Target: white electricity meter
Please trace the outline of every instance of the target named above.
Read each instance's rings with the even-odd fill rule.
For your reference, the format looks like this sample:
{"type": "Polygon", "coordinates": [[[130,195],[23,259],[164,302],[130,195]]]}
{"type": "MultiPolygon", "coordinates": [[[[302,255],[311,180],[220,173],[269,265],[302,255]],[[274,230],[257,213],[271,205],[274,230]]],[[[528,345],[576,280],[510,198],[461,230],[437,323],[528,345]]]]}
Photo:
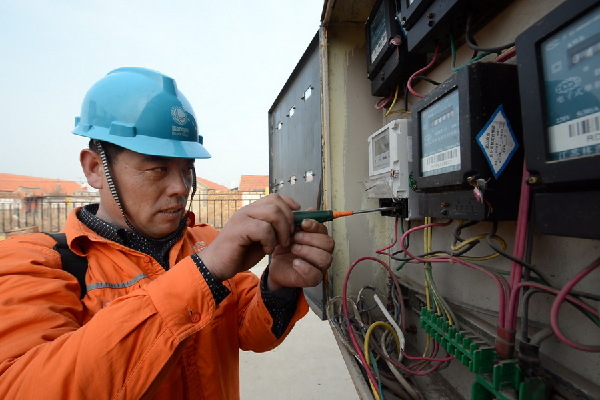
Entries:
{"type": "Polygon", "coordinates": [[[409,121],[406,119],[398,119],[389,123],[374,133],[368,138],[369,158],[369,179],[365,184],[365,188],[368,198],[407,198],[409,193],[408,150],[408,125],[409,121]]]}

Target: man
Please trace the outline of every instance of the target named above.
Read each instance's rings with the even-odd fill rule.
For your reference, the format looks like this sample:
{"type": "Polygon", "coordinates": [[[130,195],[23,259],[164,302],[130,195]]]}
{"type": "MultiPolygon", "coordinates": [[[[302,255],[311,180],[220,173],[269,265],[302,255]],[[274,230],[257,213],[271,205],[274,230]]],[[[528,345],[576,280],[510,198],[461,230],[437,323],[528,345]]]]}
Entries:
{"type": "Polygon", "coordinates": [[[236,212],[220,232],[205,224],[195,225],[186,208],[187,199],[195,190],[194,159],[210,157],[198,135],[194,112],[171,78],[144,68],[120,68],[108,74],[88,91],[74,133],[91,138],[89,148],[81,151],[80,162],[90,185],[99,190],[101,202],[72,211],[63,230],[71,251],[87,257],[88,268],[84,288],[80,288],[75,277],[62,269],[60,256],[53,248],[56,240],[41,232],[3,240],[0,250],[0,399],[239,399],[238,350],[267,351],[278,345],[308,309],[300,288],[318,285],[331,262],[334,243],[323,224],[305,219],[299,229],[294,227],[292,211],[300,207],[292,198],[270,195],[236,212]],[[267,254],[271,261],[260,280],[248,270],[267,254]],[[80,300],[80,290],[86,289],[85,296],[80,300]]]}

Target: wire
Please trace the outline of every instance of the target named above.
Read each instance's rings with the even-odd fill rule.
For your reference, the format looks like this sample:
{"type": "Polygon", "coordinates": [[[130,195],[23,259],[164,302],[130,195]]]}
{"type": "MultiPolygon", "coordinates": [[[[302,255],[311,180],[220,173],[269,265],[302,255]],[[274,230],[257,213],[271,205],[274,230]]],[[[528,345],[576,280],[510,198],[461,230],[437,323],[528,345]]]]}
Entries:
{"type": "Polygon", "coordinates": [[[386,117],[394,113],[411,113],[405,109],[398,110],[392,111],[398,99],[399,85],[397,85],[395,91],[395,92],[392,103],[389,108],[387,112],[383,116],[386,117]]]}
{"type": "MultiPolygon", "coordinates": [[[[362,257],[357,260],[349,267],[344,280],[342,291],[342,306],[346,320],[349,336],[353,346],[356,350],[357,355],[372,385],[377,387],[377,381],[367,362],[365,356],[360,349],[356,336],[350,322],[348,306],[348,285],[350,274],[357,264],[366,260],[372,260],[382,265],[387,270],[396,286],[396,289],[399,294],[401,293],[398,282],[388,265],[380,259],[372,257],[362,257]]],[[[405,325],[404,322],[405,314],[403,311],[402,316],[402,324],[403,330],[405,325]]]]}
{"type": "MultiPolygon", "coordinates": [[[[514,288],[511,293],[508,312],[511,318],[514,318],[515,308],[515,304],[518,303],[519,292],[521,288],[526,287],[530,287],[545,291],[551,293],[558,294],[560,291],[557,289],[532,282],[525,281],[518,284],[514,288]]],[[[583,302],[572,296],[566,295],[565,299],[574,305],[576,305],[589,312],[597,318],[600,318],[599,311],[595,309],[587,303],[583,302]]]]}
{"type": "MultiPolygon", "coordinates": [[[[371,383],[371,388],[373,393],[376,400],[379,399],[384,400],[382,382],[377,365],[376,360],[375,362],[374,355],[368,349],[368,347],[365,347],[365,356],[368,354],[367,362],[371,361],[373,365],[373,369],[377,379],[378,384],[376,389],[371,383]]],[[[367,340],[365,343],[368,344],[367,340]]]]}
{"type": "Polygon", "coordinates": [[[435,48],[434,53],[432,59],[429,64],[412,74],[409,78],[407,82],[407,88],[410,93],[417,97],[422,98],[423,96],[413,90],[412,86],[412,82],[415,78],[415,77],[420,75],[424,72],[432,68],[435,63],[436,63],[438,55],[440,45],[438,43],[435,48]]]}
{"type": "Polygon", "coordinates": [[[511,47],[513,48],[508,49],[500,54],[494,61],[495,62],[504,62],[516,56],[517,52],[515,47],[511,47]]]}
{"type": "Polygon", "coordinates": [[[404,352],[405,346],[405,339],[404,335],[402,331],[387,309],[383,304],[380,298],[375,293],[374,298],[378,306],[390,323],[391,326],[395,332],[395,336],[398,341],[399,352],[400,356],[398,361],[401,361],[402,357],[402,353],[404,352]]]}
{"type": "MultiPolygon", "coordinates": [[[[525,162],[523,160],[521,182],[521,190],[520,195],[514,246],[513,255],[514,259],[523,259],[525,252],[525,245],[527,238],[529,215],[531,189],[527,182],[529,175],[525,162]]],[[[511,291],[521,281],[523,272],[521,264],[515,261],[512,262],[510,276],[510,285],[511,291]]],[[[516,326],[516,317],[518,304],[516,304],[512,320],[508,318],[511,313],[507,313],[507,318],[500,327],[507,328],[514,331],[516,326]]]]}
{"type": "Polygon", "coordinates": [[[422,258],[411,254],[403,245],[405,236],[406,236],[417,230],[422,229],[428,226],[446,226],[453,222],[450,220],[445,223],[434,223],[410,229],[405,233],[400,241],[400,244],[407,255],[420,262],[434,262],[457,263],[482,272],[492,278],[497,284],[499,295],[499,321],[503,321],[506,316],[505,309],[506,304],[510,291],[506,281],[503,277],[494,272],[455,257],[444,257],[422,258]]]}
{"type": "Polygon", "coordinates": [[[467,19],[465,33],[465,37],[468,47],[474,50],[485,52],[494,53],[499,53],[506,49],[510,48],[514,46],[514,42],[507,44],[495,47],[487,48],[481,47],[475,44],[475,41],[472,35],[471,30],[471,21],[472,17],[470,14],[467,19]]]}
{"type": "Polygon", "coordinates": [[[392,333],[397,347],[399,352],[401,351],[401,346],[399,338],[396,333],[393,327],[387,323],[382,321],[377,321],[369,326],[365,335],[364,351],[366,355],[369,351],[369,346],[370,338],[372,334],[373,330],[379,326],[381,326],[387,329],[392,333]]]}
{"type": "MultiPolygon", "coordinates": [[[[597,259],[580,272],[560,290],[552,306],[550,314],[552,328],[557,338],[571,347],[580,350],[588,352],[600,352],[600,345],[588,346],[576,343],[566,338],[560,329],[558,321],[558,316],[560,308],[571,289],[585,277],[594,270],[600,266],[600,258],[597,259]]],[[[591,309],[596,312],[594,313],[598,318],[598,311],[591,309]]]]}
{"type": "Polygon", "coordinates": [[[422,397],[408,382],[402,375],[398,370],[394,364],[389,360],[390,357],[384,344],[385,338],[385,334],[390,331],[386,331],[382,336],[381,341],[381,347],[383,355],[384,360],[392,373],[398,382],[399,382],[411,399],[416,400],[422,399],[422,397]]]}
{"type": "Polygon", "coordinates": [[[452,35],[450,37],[451,58],[452,62],[451,65],[451,69],[456,72],[457,71],[472,63],[476,62],[489,55],[493,53],[488,52],[484,52],[480,55],[475,55],[466,63],[459,67],[455,67],[456,57],[456,49],[454,39],[452,35]]]}

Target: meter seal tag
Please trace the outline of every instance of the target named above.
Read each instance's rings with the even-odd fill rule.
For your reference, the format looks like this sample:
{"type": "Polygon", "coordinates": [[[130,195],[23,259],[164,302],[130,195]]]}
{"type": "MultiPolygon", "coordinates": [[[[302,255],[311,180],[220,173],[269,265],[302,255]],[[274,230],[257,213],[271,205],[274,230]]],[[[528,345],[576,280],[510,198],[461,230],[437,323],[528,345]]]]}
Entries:
{"type": "Polygon", "coordinates": [[[487,123],[477,136],[477,141],[484,154],[493,173],[496,180],[500,176],[516,152],[519,146],[517,142],[512,128],[507,118],[502,105],[500,105],[487,123]]]}

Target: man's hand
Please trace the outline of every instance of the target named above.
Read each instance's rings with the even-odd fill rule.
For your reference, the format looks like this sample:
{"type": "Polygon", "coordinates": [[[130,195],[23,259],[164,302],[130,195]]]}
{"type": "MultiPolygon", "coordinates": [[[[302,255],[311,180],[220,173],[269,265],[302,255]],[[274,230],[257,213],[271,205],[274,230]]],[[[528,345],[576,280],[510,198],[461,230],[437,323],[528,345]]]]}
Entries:
{"type": "Polygon", "coordinates": [[[300,228],[295,228],[292,211],[300,208],[299,204],[289,197],[272,194],[238,210],[229,220],[215,240],[199,254],[208,269],[216,279],[223,280],[230,278],[239,272],[246,270],[254,266],[266,255],[273,254],[269,270],[268,283],[270,291],[283,287],[305,287],[316,286],[322,279],[325,272],[331,264],[334,241],[328,234],[325,226],[313,220],[305,220],[300,228]]]}
{"type": "Polygon", "coordinates": [[[223,280],[230,278],[239,272],[250,268],[256,264],[267,254],[272,254],[278,246],[289,247],[292,242],[292,236],[295,230],[292,211],[300,208],[299,204],[289,197],[272,194],[256,201],[234,213],[215,240],[199,254],[204,263],[216,279],[223,280]]]}
{"type": "Polygon", "coordinates": [[[269,268],[268,282],[269,290],[276,290],[282,287],[310,287],[318,285],[322,280],[325,273],[332,263],[332,254],[334,247],[334,240],[327,233],[327,228],[322,224],[314,220],[308,219],[302,222],[301,228],[293,234],[291,246],[279,246],[273,254],[269,268]]]}

